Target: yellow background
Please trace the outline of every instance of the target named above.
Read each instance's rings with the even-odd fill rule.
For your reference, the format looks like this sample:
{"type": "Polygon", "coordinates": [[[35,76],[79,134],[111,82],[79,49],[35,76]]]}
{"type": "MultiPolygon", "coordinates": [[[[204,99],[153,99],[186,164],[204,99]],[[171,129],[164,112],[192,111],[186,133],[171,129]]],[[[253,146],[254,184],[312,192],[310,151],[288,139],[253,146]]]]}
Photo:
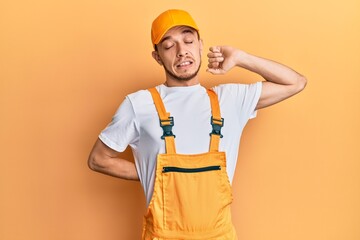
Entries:
{"type": "MultiPolygon", "coordinates": [[[[164,81],[163,69],[151,58],[150,27],[153,18],[168,8],[182,8],[188,10],[198,23],[206,48],[218,44],[232,45],[254,54],[281,62],[292,67],[308,78],[308,84],[304,92],[282,103],[260,111],[257,118],[249,122],[244,132],[233,188],[234,192],[233,217],[240,240],[360,240],[360,105],[360,0],[333,1],[293,0],[228,1],[196,0],[116,1],[112,0],[96,1],[71,0],[59,1],[28,1],[6,0],[0,2],[0,228],[0,240],[132,240],[140,238],[145,201],[139,182],[127,182],[90,171],[87,166],[87,157],[100,131],[107,125],[118,106],[127,94],[159,84],[164,81]]],[[[213,76],[206,73],[204,63],[200,75],[201,83],[207,87],[224,82],[251,82],[262,80],[259,76],[242,69],[234,69],[225,76],[213,76]]],[[[132,160],[131,151],[127,150],[122,156],[132,160]]]]}

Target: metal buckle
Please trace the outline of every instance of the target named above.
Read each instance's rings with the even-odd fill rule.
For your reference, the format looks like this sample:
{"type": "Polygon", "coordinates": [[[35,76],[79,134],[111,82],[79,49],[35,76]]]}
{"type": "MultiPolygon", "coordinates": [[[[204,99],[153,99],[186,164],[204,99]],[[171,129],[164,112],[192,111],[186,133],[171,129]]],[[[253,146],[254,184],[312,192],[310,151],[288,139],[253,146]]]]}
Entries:
{"type": "Polygon", "coordinates": [[[172,131],[172,127],[174,126],[174,122],[173,117],[170,116],[168,119],[164,120],[161,120],[160,118],[160,125],[163,129],[163,136],[162,134],[161,139],[165,139],[163,138],[170,136],[174,136],[175,138],[175,136],[172,131]]]}
{"type": "Polygon", "coordinates": [[[213,115],[211,118],[212,132],[210,133],[210,137],[212,134],[219,135],[221,139],[224,136],[221,133],[221,129],[224,125],[224,118],[219,119],[213,118],[213,115]]]}

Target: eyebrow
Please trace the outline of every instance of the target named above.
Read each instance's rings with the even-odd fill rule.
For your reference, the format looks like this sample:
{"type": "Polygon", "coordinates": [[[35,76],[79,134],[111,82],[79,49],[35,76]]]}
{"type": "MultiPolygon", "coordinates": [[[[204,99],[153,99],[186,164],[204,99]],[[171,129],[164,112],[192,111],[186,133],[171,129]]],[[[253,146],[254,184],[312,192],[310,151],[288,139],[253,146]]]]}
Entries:
{"type": "MultiPolygon", "coordinates": [[[[190,33],[194,35],[194,32],[193,31],[189,29],[186,29],[182,31],[181,34],[183,34],[190,33]]],[[[164,37],[159,43],[160,44],[167,40],[171,38],[171,36],[166,36],[168,37],[164,37]]]]}

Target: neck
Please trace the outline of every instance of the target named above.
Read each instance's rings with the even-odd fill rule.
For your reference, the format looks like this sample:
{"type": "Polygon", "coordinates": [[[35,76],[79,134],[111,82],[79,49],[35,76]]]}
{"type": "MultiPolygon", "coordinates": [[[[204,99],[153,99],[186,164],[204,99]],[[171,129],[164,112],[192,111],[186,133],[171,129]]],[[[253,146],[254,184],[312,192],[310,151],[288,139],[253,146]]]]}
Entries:
{"type": "Polygon", "coordinates": [[[166,80],[164,84],[165,86],[170,87],[181,87],[192,86],[200,83],[197,76],[192,79],[188,80],[179,80],[168,78],[166,80]]]}

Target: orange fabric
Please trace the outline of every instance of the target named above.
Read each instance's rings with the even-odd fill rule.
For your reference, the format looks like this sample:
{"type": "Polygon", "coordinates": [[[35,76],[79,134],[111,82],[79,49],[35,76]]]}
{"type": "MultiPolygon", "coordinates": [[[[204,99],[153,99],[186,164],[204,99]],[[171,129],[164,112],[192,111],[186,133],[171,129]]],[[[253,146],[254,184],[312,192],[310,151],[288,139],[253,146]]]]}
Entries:
{"type": "Polygon", "coordinates": [[[171,154],[176,153],[175,140],[176,139],[172,136],[170,137],[165,137],[164,141],[165,140],[166,153],[171,154]]]}
{"type": "MultiPolygon", "coordinates": [[[[158,154],[157,159],[156,174],[153,195],[144,218],[143,240],[206,240],[237,240],[236,233],[231,218],[230,204],[232,203],[232,192],[226,169],[226,157],[224,152],[219,152],[218,148],[220,136],[216,135],[212,135],[210,149],[214,150],[201,154],[178,154],[175,150],[171,153],[167,151],[165,154],[158,154]],[[182,170],[167,171],[166,168],[171,169],[177,168],[182,170]]],[[[215,116],[221,118],[219,109],[214,111],[213,107],[218,105],[216,93],[216,100],[211,102],[212,112],[220,115],[215,116]]],[[[156,93],[152,94],[155,105],[163,105],[156,96],[156,93]]],[[[173,137],[165,137],[165,145],[174,143],[173,137]]],[[[166,112],[164,107],[157,106],[156,109],[166,112]]]]}
{"type": "MultiPolygon", "coordinates": [[[[160,119],[161,120],[163,121],[163,125],[169,125],[170,123],[169,116],[170,118],[170,113],[167,112],[164,105],[160,95],[156,89],[157,88],[151,88],[147,90],[149,90],[151,94],[157,111],[160,119]]],[[[167,154],[168,153],[174,153],[176,152],[175,141],[174,137],[165,137],[165,140],[166,144],[165,145],[167,154]]]]}
{"type": "Polygon", "coordinates": [[[173,27],[182,25],[183,26],[188,26],[193,28],[198,31],[199,31],[199,29],[190,14],[183,10],[171,9],[162,13],[153,21],[151,31],[151,37],[153,45],[155,45],[159,43],[168,30],[172,28],[173,27]]]}
{"type": "MultiPolygon", "coordinates": [[[[209,95],[211,106],[213,119],[214,123],[220,124],[222,123],[216,120],[221,118],[220,108],[217,95],[213,90],[210,89],[207,89],[207,94],[209,95]]],[[[209,151],[211,152],[215,152],[218,151],[219,148],[220,136],[218,135],[211,134],[210,147],[209,151]]]]}
{"type": "Polygon", "coordinates": [[[211,135],[210,143],[210,147],[209,151],[212,152],[217,152],[219,147],[220,140],[220,136],[218,135],[211,135]]]}
{"type": "Polygon", "coordinates": [[[150,91],[151,94],[157,111],[160,119],[163,120],[167,120],[170,115],[170,113],[166,112],[166,110],[162,101],[161,97],[159,93],[156,89],[157,88],[151,88],[147,90],[150,91]]]}
{"type": "Polygon", "coordinates": [[[207,89],[207,93],[209,96],[211,105],[212,113],[213,118],[217,119],[221,119],[220,107],[219,104],[217,95],[213,90],[209,89],[207,89]]]}

